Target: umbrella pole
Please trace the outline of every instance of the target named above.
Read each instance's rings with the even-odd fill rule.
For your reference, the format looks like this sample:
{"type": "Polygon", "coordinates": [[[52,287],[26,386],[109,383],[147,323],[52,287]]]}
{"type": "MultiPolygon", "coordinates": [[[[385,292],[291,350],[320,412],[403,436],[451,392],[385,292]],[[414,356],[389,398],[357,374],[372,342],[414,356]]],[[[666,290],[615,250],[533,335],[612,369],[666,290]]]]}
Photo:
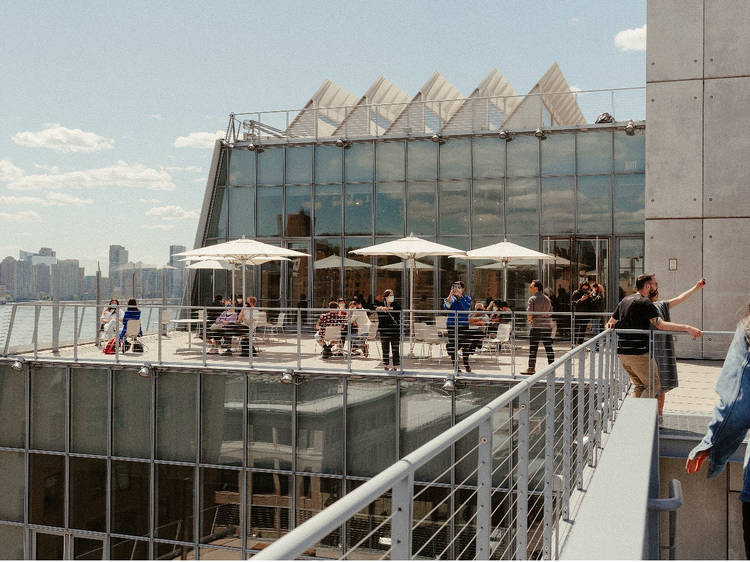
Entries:
{"type": "Polygon", "coordinates": [[[507,260],[503,260],[503,301],[507,301],[507,260]]]}
{"type": "Polygon", "coordinates": [[[214,300],[215,296],[215,270],[212,270],[212,298],[211,296],[212,301],[214,300]]]}
{"type": "Polygon", "coordinates": [[[243,307],[246,301],[246,265],[244,262],[242,265],[242,297],[243,307]]]}
{"type": "Polygon", "coordinates": [[[234,264],[233,263],[232,272],[232,293],[231,298],[232,302],[234,302],[235,288],[235,280],[236,274],[235,276],[236,269],[234,264]]]}
{"type": "Polygon", "coordinates": [[[414,340],[414,277],[415,261],[414,257],[409,259],[410,275],[410,356],[413,356],[414,340]]]}

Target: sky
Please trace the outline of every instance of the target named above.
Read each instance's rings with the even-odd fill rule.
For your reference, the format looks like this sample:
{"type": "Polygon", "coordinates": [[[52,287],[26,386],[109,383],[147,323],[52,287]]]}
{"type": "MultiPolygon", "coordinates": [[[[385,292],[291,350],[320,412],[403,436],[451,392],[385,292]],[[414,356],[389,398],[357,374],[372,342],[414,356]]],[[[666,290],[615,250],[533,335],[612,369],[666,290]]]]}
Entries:
{"type": "MultiPolygon", "coordinates": [[[[131,261],[166,264],[169,244],[193,246],[215,138],[224,135],[229,113],[301,108],[327,78],[359,97],[380,74],[413,97],[434,71],[439,71],[467,97],[493,68],[499,69],[518,93],[526,93],[555,61],[573,89],[587,90],[645,86],[646,0],[445,2],[441,0],[398,2],[221,1],[35,2],[4,2],[0,22],[0,196],[0,258],[45,247],[56,249],[58,258],[79,260],[91,275],[99,262],[106,271],[109,244],[120,244],[129,249],[131,261]]],[[[616,119],[643,118],[642,93],[616,98],[616,119]]],[[[608,96],[591,94],[587,99],[608,101],[608,96]]],[[[601,109],[581,103],[584,113],[601,109]]]]}

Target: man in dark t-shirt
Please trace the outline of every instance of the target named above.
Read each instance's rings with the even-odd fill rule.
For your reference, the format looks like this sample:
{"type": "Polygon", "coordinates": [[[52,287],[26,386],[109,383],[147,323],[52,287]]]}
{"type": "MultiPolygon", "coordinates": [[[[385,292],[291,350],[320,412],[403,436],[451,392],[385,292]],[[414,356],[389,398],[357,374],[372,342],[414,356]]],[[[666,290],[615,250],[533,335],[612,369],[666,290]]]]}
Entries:
{"type": "Polygon", "coordinates": [[[649,336],[647,332],[651,326],[663,330],[687,332],[694,338],[701,337],[701,331],[693,326],[664,321],[659,315],[658,311],[649,298],[650,294],[659,290],[654,273],[640,275],[636,281],[636,293],[621,300],[608,323],[608,329],[617,326],[618,330],[644,330],[644,333],[618,333],[618,357],[634,385],[634,397],[655,398],[659,391],[658,366],[649,352],[649,336]]]}

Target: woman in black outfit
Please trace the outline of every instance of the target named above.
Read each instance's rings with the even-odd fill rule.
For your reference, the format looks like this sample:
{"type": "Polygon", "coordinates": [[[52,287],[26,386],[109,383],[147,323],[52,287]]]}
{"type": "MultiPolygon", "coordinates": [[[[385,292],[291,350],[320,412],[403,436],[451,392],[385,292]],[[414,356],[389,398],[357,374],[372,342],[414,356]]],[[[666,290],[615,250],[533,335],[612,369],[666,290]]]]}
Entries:
{"type": "Polygon", "coordinates": [[[399,304],[395,302],[394,292],[390,289],[386,289],[383,294],[383,302],[376,301],[370,308],[377,311],[379,322],[378,329],[380,336],[382,348],[383,364],[385,371],[389,370],[389,357],[392,352],[393,360],[390,370],[397,371],[400,365],[400,355],[399,351],[401,328],[401,308],[399,304]]]}

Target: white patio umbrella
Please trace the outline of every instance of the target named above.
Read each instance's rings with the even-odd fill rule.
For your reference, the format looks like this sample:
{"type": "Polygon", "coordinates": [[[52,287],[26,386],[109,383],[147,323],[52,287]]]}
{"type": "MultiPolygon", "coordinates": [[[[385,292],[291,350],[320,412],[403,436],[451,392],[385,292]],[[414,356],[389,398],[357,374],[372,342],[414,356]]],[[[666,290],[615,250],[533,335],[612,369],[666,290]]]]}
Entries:
{"type": "MultiPolygon", "coordinates": [[[[383,266],[380,266],[379,269],[389,271],[397,271],[403,269],[404,266],[409,267],[409,262],[403,261],[383,266]]],[[[419,270],[434,270],[434,266],[420,261],[414,261],[414,269],[419,270]]]]}
{"type": "Polygon", "coordinates": [[[431,256],[439,256],[462,255],[463,251],[455,248],[432,242],[411,235],[404,238],[351,251],[350,253],[361,255],[388,256],[395,256],[407,261],[410,273],[410,333],[411,345],[413,349],[413,329],[414,323],[413,319],[414,301],[414,272],[417,267],[416,263],[419,258],[431,256]]]}
{"type": "MultiPolygon", "coordinates": [[[[329,269],[340,269],[342,266],[342,257],[333,253],[332,255],[326,257],[315,261],[314,268],[316,270],[329,269]]],[[[348,268],[371,268],[370,264],[344,257],[343,258],[343,267],[348,268]]],[[[333,276],[330,279],[330,297],[334,297],[333,284],[333,276]]]]}
{"type": "Polygon", "coordinates": [[[555,257],[504,240],[502,242],[468,251],[462,254],[455,255],[450,257],[459,259],[480,260],[494,260],[502,265],[503,271],[503,300],[507,300],[507,267],[510,262],[516,262],[522,260],[555,260],[555,257]]]}
{"type": "MultiPolygon", "coordinates": [[[[186,269],[197,270],[201,270],[208,269],[213,270],[212,275],[212,300],[215,294],[215,270],[219,269],[228,270],[234,270],[233,266],[226,261],[206,258],[192,263],[186,266],[186,269]]],[[[191,258],[185,258],[179,261],[191,261],[191,258]]]]}
{"type": "Polygon", "coordinates": [[[258,259],[265,259],[265,261],[276,260],[292,257],[309,257],[309,254],[249,239],[243,238],[238,239],[214,245],[187,251],[174,255],[187,256],[200,256],[225,258],[242,266],[243,284],[243,302],[245,299],[245,265],[259,265],[258,259]]]}

